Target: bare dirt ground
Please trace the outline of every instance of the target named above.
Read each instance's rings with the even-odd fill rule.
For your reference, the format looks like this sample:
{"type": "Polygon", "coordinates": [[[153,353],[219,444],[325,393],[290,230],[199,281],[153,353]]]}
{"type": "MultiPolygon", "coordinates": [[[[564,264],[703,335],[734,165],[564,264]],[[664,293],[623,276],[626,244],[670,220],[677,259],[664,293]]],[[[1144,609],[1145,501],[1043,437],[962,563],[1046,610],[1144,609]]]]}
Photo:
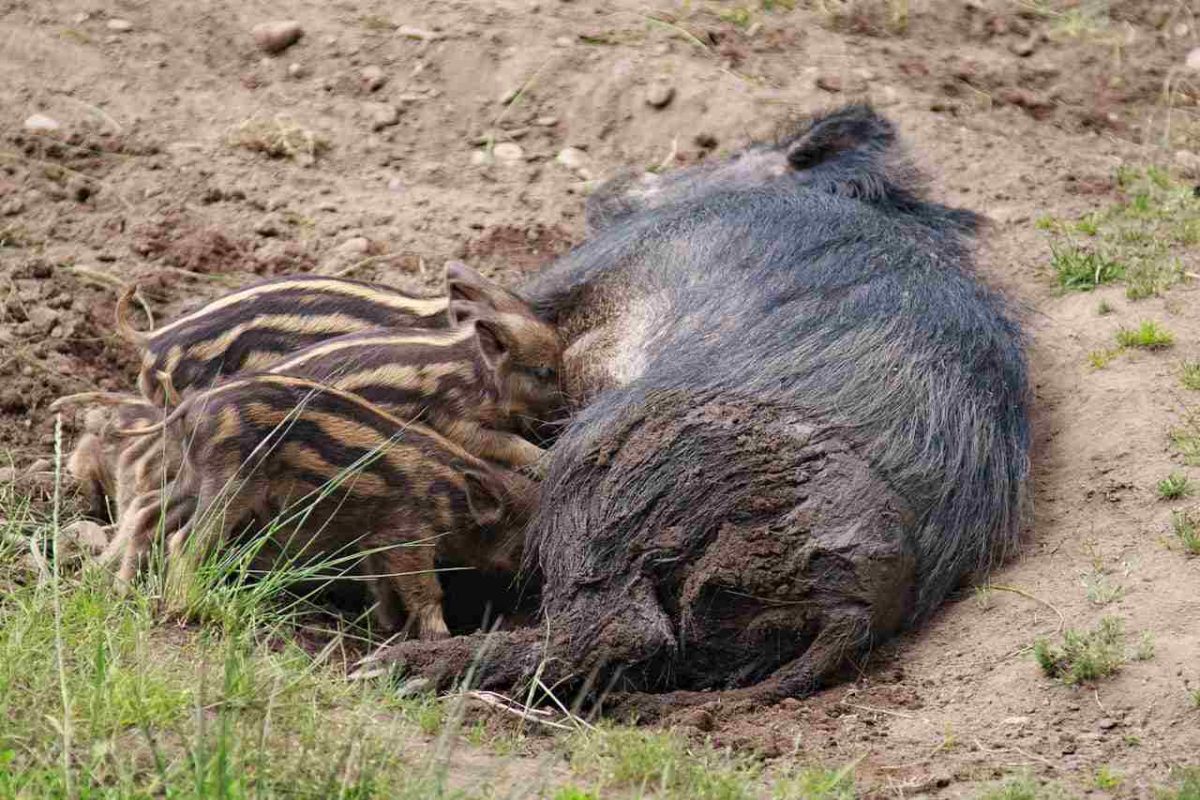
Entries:
{"type": "Polygon", "coordinates": [[[160,319],[256,276],[302,271],[342,272],[407,287],[435,289],[443,261],[456,256],[511,283],[585,236],[581,210],[588,183],[622,167],[684,164],[770,135],[791,114],[865,97],[898,122],[937,199],[983,212],[993,220],[979,255],[984,278],[1010,295],[1029,328],[1037,397],[1034,511],[1023,555],[991,576],[992,592],[965,591],[926,627],[882,648],[854,681],[779,707],[697,718],[697,735],[781,761],[857,762],[858,782],[868,795],[962,797],[1015,768],[1055,780],[1077,795],[1148,797],[1175,766],[1200,760],[1200,713],[1188,692],[1200,688],[1200,558],[1187,558],[1169,534],[1172,504],[1158,499],[1154,484],[1175,468],[1200,479],[1170,444],[1168,432],[1200,398],[1178,387],[1179,361],[1200,358],[1200,288],[1184,283],[1155,298],[1129,302],[1120,287],[1067,296],[1055,289],[1041,216],[1069,219],[1119,201],[1116,167],[1157,163],[1186,167],[1200,142],[1200,73],[1184,67],[1188,52],[1200,44],[1196,9],[1184,1],[1034,5],[1001,0],[784,3],[516,0],[383,3],[369,0],[189,3],[178,0],[0,0],[0,445],[19,472],[50,454],[53,424],[43,406],[66,391],[131,387],[134,354],[112,334],[115,291],[139,280],[160,319]],[[1149,632],[1156,653],[1092,687],[1069,687],[1043,677],[1027,651],[1033,639],[1065,627],[1090,628],[1104,615],[1122,618],[1132,647],[1149,632]],[[1115,330],[1147,319],[1164,324],[1177,338],[1171,351],[1120,354],[1105,370],[1089,367],[1088,352],[1111,347],[1115,330]],[[298,19],[305,36],[277,57],[263,57],[249,31],[269,19],[298,19]],[[1097,789],[1095,773],[1102,765],[1125,777],[1116,789],[1097,789]],[[26,119],[39,113],[58,129],[31,133],[26,119]],[[1102,298],[1115,312],[1097,315],[1102,298]]]}

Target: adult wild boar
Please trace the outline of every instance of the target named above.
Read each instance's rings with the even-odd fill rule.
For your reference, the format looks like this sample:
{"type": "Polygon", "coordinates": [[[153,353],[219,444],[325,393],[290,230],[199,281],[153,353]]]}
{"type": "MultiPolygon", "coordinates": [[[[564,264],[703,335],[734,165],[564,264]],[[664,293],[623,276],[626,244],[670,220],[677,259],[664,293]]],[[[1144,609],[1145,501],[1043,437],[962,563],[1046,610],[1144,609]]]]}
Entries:
{"type": "MultiPolygon", "coordinates": [[[[929,202],[900,150],[892,124],[864,106],[852,106],[806,121],[781,142],[649,183],[625,179],[599,193],[588,212],[595,235],[530,281],[523,292],[569,343],[564,363],[567,393],[582,407],[555,444],[526,551],[542,578],[542,629],[493,635],[482,680],[494,686],[518,681],[544,661],[543,681],[575,677],[644,691],[744,687],[763,698],[805,695],[866,648],[925,618],[965,576],[985,570],[1016,545],[1028,468],[1028,390],[1021,332],[999,299],[973,276],[970,248],[976,216],[929,202]]],[[[435,644],[405,643],[386,654],[428,674],[461,671],[481,637],[435,644]]]]}

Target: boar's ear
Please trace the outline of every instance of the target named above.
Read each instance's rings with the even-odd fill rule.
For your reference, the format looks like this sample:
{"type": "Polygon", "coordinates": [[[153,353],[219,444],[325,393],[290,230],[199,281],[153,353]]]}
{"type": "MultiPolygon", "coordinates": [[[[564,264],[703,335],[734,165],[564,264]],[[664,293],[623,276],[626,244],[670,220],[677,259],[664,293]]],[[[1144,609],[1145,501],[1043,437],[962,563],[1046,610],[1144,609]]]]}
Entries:
{"type": "Polygon", "coordinates": [[[507,329],[493,318],[478,318],[474,324],[479,348],[483,358],[488,367],[493,369],[497,368],[500,362],[509,352],[511,348],[507,329]]]}
{"type": "Polygon", "coordinates": [[[500,522],[505,512],[505,501],[503,490],[493,476],[478,470],[466,468],[462,470],[467,503],[472,516],[481,527],[494,526],[500,522]]]}
{"type": "Polygon", "coordinates": [[[855,153],[863,154],[887,150],[896,140],[895,130],[890,122],[876,114],[867,105],[851,105],[814,119],[809,129],[787,147],[787,158],[791,166],[797,170],[810,169],[846,154],[855,153]]]}

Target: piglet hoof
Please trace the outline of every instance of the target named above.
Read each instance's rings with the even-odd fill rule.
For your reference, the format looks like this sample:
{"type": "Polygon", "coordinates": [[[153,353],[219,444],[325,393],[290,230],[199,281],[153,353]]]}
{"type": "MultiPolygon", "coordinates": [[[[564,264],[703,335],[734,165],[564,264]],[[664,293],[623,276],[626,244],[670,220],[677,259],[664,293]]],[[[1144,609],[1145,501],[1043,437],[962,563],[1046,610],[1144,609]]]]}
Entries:
{"type": "Polygon", "coordinates": [[[433,607],[424,610],[420,613],[418,627],[420,641],[440,641],[450,637],[450,633],[445,621],[440,607],[433,607]]]}

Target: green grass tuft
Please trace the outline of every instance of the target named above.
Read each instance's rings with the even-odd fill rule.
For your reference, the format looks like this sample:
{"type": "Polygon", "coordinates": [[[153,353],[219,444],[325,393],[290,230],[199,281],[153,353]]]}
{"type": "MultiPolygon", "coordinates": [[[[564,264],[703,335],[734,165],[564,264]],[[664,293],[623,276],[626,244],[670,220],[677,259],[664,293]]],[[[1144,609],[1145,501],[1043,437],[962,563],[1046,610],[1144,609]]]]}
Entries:
{"type": "Polygon", "coordinates": [[[1105,617],[1096,629],[1082,633],[1069,629],[1064,632],[1061,645],[1052,645],[1045,639],[1038,639],[1034,645],[1034,657],[1045,674],[1049,677],[1061,680],[1069,685],[1093,681],[1116,673],[1126,661],[1121,620],[1113,617],[1105,617]]]}
{"type": "Polygon", "coordinates": [[[1038,782],[1033,776],[1027,773],[1022,773],[1008,778],[1002,783],[984,792],[978,796],[978,800],[1048,800],[1061,797],[1061,792],[1054,786],[1038,782]]]}
{"type": "Polygon", "coordinates": [[[1114,312],[1115,308],[1106,300],[1101,300],[1097,307],[1097,314],[1101,316],[1105,316],[1114,312]]]}
{"type": "Polygon", "coordinates": [[[1072,245],[1052,246],[1051,266],[1055,273],[1060,287],[1068,291],[1089,291],[1101,285],[1111,283],[1124,277],[1125,271],[1122,265],[1097,253],[1072,245]]]}
{"type": "Polygon", "coordinates": [[[778,781],[772,794],[772,800],[853,800],[857,795],[854,782],[852,764],[837,770],[819,767],[808,767],[793,772],[778,781]]]}
{"type": "Polygon", "coordinates": [[[1187,554],[1195,556],[1200,555],[1200,516],[1197,512],[1180,510],[1173,513],[1172,518],[1172,528],[1175,535],[1179,540],[1187,554]]]}
{"type": "Polygon", "coordinates": [[[645,794],[701,800],[748,800],[757,794],[755,783],[761,768],[751,759],[717,751],[706,745],[692,745],[674,734],[660,731],[606,728],[576,733],[569,746],[571,766],[591,778],[600,792],[625,789],[645,794]]]}
{"type": "Polygon", "coordinates": [[[1118,347],[1093,351],[1088,354],[1088,363],[1094,369],[1099,370],[1104,369],[1114,360],[1124,352],[1124,348],[1118,347]]]}
{"type": "Polygon", "coordinates": [[[1184,473],[1176,471],[1157,483],[1157,491],[1159,498],[1165,500],[1176,500],[1191,495],[1194,489],[1189,479],[1184,473]]]}
{"type": "Polygon", "coordinates": [[[1069,290],[1087,290],[1104,283],[1123,279],[1129,299],[1136,300],[1161,294],[1173,285],[1185,279],[1185,272],[1195,272],[1195,247],[1200,241],[1200,203],[1189,182],[1176,180],[1166,171],[1153,167],[1143,170],[1124,166],[1117,171],[1117,184],[1122,194],[1121,201],[1104,210],[1091,212],[1073,221],[1060,221],[1047,216],[1038,220],[1037,227],[1049,233],[1051,240],[1051,263],[1060,287],[1069,290]]]}
{"type": "Polygon", "coordinates": [[[1180,424],[1172,428],[1169,432],[1169,437],[1173,447],[1183,458],[1186,464],[1200,466],[1200,406],[1186,412],[1180,424]]]}
{"type": "Polygon", "coordinates": [[[1174,334],[1152,321],[1142,321],[1137,329],[1120,328],[1116,335],[1116,342],[1122,347],[1128,347],[1153,350],[1169,348],[1174,345],[1174,334]]]}
{"type": "Polygon", "coordinates": [[[1181,366],[1180,383],[1186,389],[1196,391],[1200,391],[1200,361],[1187,361],[1181,366]]]}
{"type": "Polygon", "coordinates": [[[1156,794],[1156,800],[1200,800],[1200,766],[1190,766],[1179,768],[1173,771],[1172,776],[1175,786],[1170,789],[1164,790],[1156,794]]]}
{"type": "Polygon", "coordinates": [[[1101,765],[1096,771],[1094,777],[1095,786],[1102,791],[1113,791],[1120,787],[1123,781],[1123,777],[1117,772],[1113,770],[1107,765],[1101,765]]]}

